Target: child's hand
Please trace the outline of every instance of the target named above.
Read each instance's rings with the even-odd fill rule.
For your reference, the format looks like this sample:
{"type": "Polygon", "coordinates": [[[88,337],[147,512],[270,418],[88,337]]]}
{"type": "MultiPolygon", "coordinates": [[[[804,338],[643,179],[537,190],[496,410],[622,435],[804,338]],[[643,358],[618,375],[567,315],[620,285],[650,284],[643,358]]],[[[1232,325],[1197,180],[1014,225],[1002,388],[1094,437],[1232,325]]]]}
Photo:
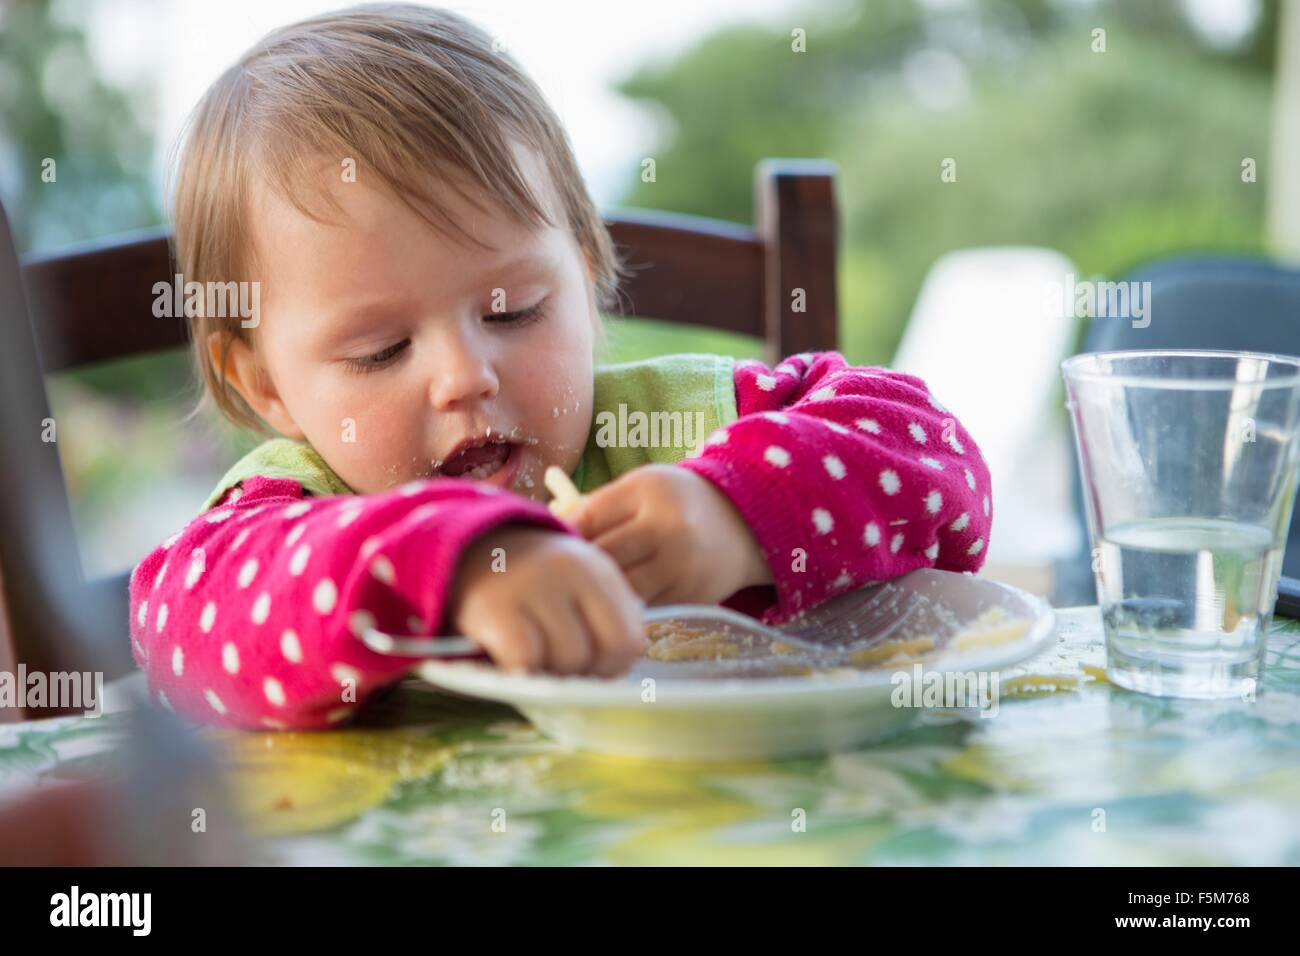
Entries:
{"type": "Polygon", "coordinates": [[[648,647],[643,618],[644,606],[611,558],[596,547],[572,535],[532,527],[506,525],[477,539],[463,554],[448,601],[447,618],[453,628],[482,646],[497,665],[505,669],[544,670],[556,673],[614,676],[625,671],[648,647]]]}
{"type": "Polygon", "coordinates": [[[746,586],[772,583],[771,572],[750,529],[729,498],[710,481],[686,469],[667,465],[648,465],[637,468],[588,495],[570,519],[587,538],[614,558],[637,593],[649,604],[684,603],[718,603],[746,586]]]}

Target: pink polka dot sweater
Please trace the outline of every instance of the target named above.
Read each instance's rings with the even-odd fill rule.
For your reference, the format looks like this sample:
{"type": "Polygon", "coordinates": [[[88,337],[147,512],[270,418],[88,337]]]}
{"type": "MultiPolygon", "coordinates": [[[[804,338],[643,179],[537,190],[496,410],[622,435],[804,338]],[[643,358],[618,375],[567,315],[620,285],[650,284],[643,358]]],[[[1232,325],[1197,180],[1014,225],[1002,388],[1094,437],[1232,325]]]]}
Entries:
{"type": "MultiPolygon", "coordinates": [[[[293,478],[249,477],[142,560],[130,582],[132,646],[154,700],[198,722],[251,729],[321,729],[345,722],[374,692],[404,676],[414,662],[375,654],[358,639],[368,626],[398,635],[449,633],[444,610],[458,558],[472,539],[504,523],[516,521],[576,534],[542,505],[469,479],[424,479],[381,494],[312,496],[293,478]]],[[[991,520],[989,473],[972,438],[915,376],[849,365],[836,353],[805,353],[770,368],[758,362],[738,362],[734,372],[737,419],[714,432],[696,455],[678,462],[716,484],[735,504],[753,531],[773,572],[774,586],[743,591],[725,603],[772,621],[784,620],[840,591],[926,567],[975,572],[983,562],[991,520]]]]}

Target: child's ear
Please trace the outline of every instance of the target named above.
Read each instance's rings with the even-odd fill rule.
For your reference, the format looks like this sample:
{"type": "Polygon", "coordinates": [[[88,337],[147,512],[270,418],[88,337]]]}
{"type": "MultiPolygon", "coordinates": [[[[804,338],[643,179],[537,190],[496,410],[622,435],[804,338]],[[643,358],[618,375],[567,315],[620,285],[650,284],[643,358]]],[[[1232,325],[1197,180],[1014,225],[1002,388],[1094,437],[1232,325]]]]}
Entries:
{"type": "Polygon", "coordinates": [[[281,400],[275,387],[248,343],[238,338],[230,338],[223,369],[221,352],[223,332],[211,332],[206,340],[211,364],[226,381],[264,421],[282,435],[295,440],[305,440],[305,435],[298,427],[281,400]]]}

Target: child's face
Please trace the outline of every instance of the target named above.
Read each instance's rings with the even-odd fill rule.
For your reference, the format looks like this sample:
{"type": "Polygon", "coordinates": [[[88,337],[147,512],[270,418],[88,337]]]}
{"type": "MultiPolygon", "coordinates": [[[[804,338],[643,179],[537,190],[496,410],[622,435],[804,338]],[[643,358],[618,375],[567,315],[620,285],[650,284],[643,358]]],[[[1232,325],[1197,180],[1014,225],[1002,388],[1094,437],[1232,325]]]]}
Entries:
{"type": "MultiPolygon", "coordinates": [[[[487,251],[438,232],[391,194],[359,182],[344,183],[332,163],[329,188],[347,217],[338,226],[316,222],[267,190],[255,205],[255,250],[263,287],[256,348],[270,378],[258,388],[248,374],[249,350],[233,358],[239,390],[274,428],[292,438],[308,441],[347,484],[359,493],[376,493],[414,479],[437,476],[474,478],[542,500],[542,472],[552,463],[572,473],[585,446],[592,417],[594,329],[598,320],[590,272],[575,240],[561,227],[533,233],[494,207],[482,212],[449,190],[443,198],[459,225],[497,251],[487,251]]],[[[539,161],[521,151],[524,172],[534,184],[550,182],[539,161]]],[[[553,220],[564,222],[552,204],[553,220]]]]}

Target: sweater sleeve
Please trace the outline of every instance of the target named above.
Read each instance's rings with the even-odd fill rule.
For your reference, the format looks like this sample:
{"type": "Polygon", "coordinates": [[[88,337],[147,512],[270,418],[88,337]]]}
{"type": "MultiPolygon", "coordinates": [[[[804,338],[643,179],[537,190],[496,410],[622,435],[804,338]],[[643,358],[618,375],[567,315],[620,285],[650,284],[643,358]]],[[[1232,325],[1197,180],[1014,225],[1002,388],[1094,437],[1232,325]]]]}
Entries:
{"type": "Polygon", "coordinates": [[[373,653],[359,638],[369,626],[397,635],[445,633],[444,610],[459,556],[472,539],[500,524],[519,521],[572,533],[541,505],[469,480],[422,480],[381,494],[307,497],[296,480],[258,476],[247,480],[148,555],[132,572],[130,587],[132,648],[155,700],[185,717],[204,723],[251,729],[311,729],[331,727],[347,719],[374,691],[399,679],[417,662],[373,653]]]}
{"type": "Polygon", "coordinates": [[[882,369],[850,367],[838,353],[792,355],[772,369],[758,362],[738,363],[735,374],[739,419],[710,436],[698,455],[680,463],[715,483],[732,500],[753,531],[774,575],[776,603],[760,610],[765,621],[780,622],[844,590],[896,577],[922,567],[974,572],[983,564],[992,518],[988,470],[973,439],[917,377],[882,369]]]}

